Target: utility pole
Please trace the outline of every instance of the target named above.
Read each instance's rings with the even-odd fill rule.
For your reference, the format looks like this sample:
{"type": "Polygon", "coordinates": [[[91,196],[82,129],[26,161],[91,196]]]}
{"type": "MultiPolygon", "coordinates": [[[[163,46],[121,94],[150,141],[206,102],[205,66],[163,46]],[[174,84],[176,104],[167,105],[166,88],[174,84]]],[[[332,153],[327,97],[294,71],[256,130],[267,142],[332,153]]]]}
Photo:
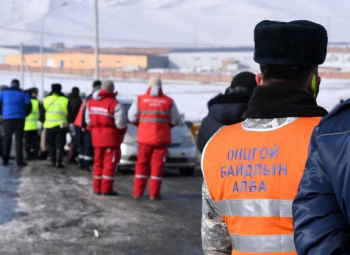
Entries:
{"type": "Polygon", "coordinates": [[[23,45],[24,44],[20,43],[20,64],[21,80],[21,87],[24,88],[24,52],[23,45]]]}
{"type": "Polygon", "coordinates": [[[194,28],[194,47],[197,48],[197,30],[198,29],[194,28]]]}
{"type": "Polygon", "coordinates": [[[42,19],[41,21],[40,38],[40,65],[41,83],[41,91],[42,99],[44,96],[44,23],[46,19],[49,15],[50,14],[56,10],[64,6],[68,5],[68,2],[63,2],[65,3],[62,3],[58,6],[45,14],[42,19]]]}
{"type": "Polygon", "coordinates": [[[99,25],[98,8],[98,0],[95,0],[95,79],[98,80],[100,76],[99,63],[99,25]]]}

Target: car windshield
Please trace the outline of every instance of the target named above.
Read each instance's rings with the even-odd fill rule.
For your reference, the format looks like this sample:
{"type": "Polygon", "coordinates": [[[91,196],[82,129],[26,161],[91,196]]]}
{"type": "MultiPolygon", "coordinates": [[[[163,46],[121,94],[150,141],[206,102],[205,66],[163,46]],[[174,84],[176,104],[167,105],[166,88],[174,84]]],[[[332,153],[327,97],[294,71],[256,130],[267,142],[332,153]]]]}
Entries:
{"type": "MultiPolygon", "coordinates": [[[[126,114],[127,115],[129,110],[131,106],[131,103],[122,103],[123,106],[126,114]]],[[[183,120],[181,120],[180,124],[179,122],[177,126],[183,126],[184,124],[183,120]]],[[[128,121],[129,123],[129,120],[128,121]]]]}

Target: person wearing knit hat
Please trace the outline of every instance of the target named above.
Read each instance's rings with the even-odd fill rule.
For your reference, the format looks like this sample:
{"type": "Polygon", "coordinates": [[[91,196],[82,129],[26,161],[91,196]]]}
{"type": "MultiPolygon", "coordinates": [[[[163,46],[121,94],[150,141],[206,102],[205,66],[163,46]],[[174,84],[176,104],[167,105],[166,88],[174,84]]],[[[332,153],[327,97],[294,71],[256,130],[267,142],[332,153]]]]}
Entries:
{"type": "Polygon", "coordinates": [[[248,108],[248,102],[252,94],[254,89],[257,85],[255,79],[255,75],[250,72],[241,72],[234,77],[229,87],[226,89],[224,94],[220,94],[211,99],[208,103],[209,112],[207,116],[203,119],[198,133],[197,146],[198,150],[202,152],[205,145],[214,133],[223,126],[230,125],[241,122],[243,119],[243,114],[248,108]]]}
{"type": "Polygon", "coordinates": [[[48,146],[49,152],[49,156],[53,167],[62,168],[64,167],[63,162],[64,151],[64,147],[66,143],[66,133],[68,132],[69,116],[71,112],[69,101],[69,99],[61,92],[62,88],[61,84],[54,83],[51,87],[52,91],[48,96],[44,98],[43,103],[43,112],[40,117],[41,121],[44,122],[44,127],[46,130],[46,139],[48,146]]]}
{"type": "Polygon", "coordinates": [[[148,176],[150,177],[149,188],[150,200],[160,200],[161,196],[160,192],[164,168],[164,158],[166,157],[167,149],[171,142],[171,128],[177,125],[181,120],[181,118],[174,101],[163,93],[161,80],[153,76],[149,82],[149,87],[146,94],[139,96],[132,104],[128,112],[128,118],[131,123],[138,126],[137,136],[137,140],[139,147],[136,166],[135,165],[134,186],[132,196],[137,199],[142,197],[146,188],[148,176]]]}
{"type": "MultiPolygon", "coordinates": [[[[254,77],[257,85],[253,91],[246,110],[243,114],[243,122],[223,127],[212,136],[203,149],[202,160],[202,168],[204,179],[202,194],[203,198],[202,231],[202,242],[204,255],[216,255],[218,250],[224,254],[291,254],[332,254],[324,249],[317,249],[310,253],[310,248],[305,249],[308,253],[297,253],[295,245],[299,239],[303,242],[317,239],[324,240],[320,233],[325,233],[324,226],[329,226],[328,218],[315,212],[315,218],[327,218],[318,231],[308,230],[301,236],[295,240],[292,217],[292,202],[297,192],[299,183],[303,174],[308,152],[308,145],[313,129],[328,112],[317,104],[316,100],[319,90],[321,79],[318,73],[318,66],[325,61],[327,49],[327,32],[324,27],[316,23],[304,20],[288,22],[270,21],[265,20],[257,24],[254,30],[254,38],[255,44],[254,59],[260,66],[260,72],[254,77]]],[[[309,211],[309,206],[304,206],[299,215],[306,216],[309,211]]],[[[252,88],[240,89],[234,85],[230,90],[243,92],[252,88]]],[[[313,192],[307,197],[314,197],[313,192]]],[[[306,226],[301,224],[301,230],[306,226]]],[[[317,181],[324,179],[320,176],[317,181]]],[[[342,242],[340,237],[338,243],[342,242]]]]}
{"type": "Polygon", "coordinates": [[[30,97],[29,93],[25,92],[20,89],[20,82],[16,79],[12,79],[10,88],[1,90],[0,95],[0,100],[3,129],[4,136],[2,146],[2,150],[3,166],[8,166],[9,164],[10,155],[12,140],[13,135],[15,135],[16,145],[16,158],[17,166],[22,167],[28,165],[23,160],[23,138],[25,118],[32,110],[32,106],[30,97]]]}
{"type": "Polygon", "coordinates": [[[121,156],[121,151],[120,147],[127,129],[127,119],[123,107],[116,98],[117,93],[114,93],[114,83],[111,81],[105,81],[102,83],[101,90],[94,91],[92,98],[87,103],[85,109],[85,121],[91,131],[92,143],[94,150],[93,183],[93,192],[97,195],[116,196],[120,195],[113,189],[115,172],[121,156]]]}

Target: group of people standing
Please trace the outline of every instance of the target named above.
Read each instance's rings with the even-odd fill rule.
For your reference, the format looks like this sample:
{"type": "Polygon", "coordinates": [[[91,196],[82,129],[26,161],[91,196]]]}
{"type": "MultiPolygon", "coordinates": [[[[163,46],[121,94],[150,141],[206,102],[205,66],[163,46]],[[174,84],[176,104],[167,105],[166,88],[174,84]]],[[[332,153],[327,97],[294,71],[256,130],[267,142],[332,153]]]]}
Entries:
{"type": "Polygon", "coordinates": [[[12,136],[15,135],[16,153],[16,162],[18,167],[23,167],[27,165],[23,156],[23,139],[25,144],[26,159],[31,160],[46,157],[46,147],[49,147],[49,154],[54,166],[63,167],[63,162],[64,148],[66,140],[66,131],[71,118],[72,120],[70,103],[67,97],[61,92],[62,86],[59,84],[53,84],[51,93],[45,98],[42,103],[37,98],[39,92],[37,88],[32,88],[24,91],[20,89],[20,83],[17,79],[13,79],[10,87],[2,87],[0,94],[1,111],[3,131],[2,152],[3,166],[8,166],[10,162],[10,155],[12,144],[12,136]],[[44,146],[40,145],[44,142],[44,146]]]}
{"type": "Polygon", "coordinates": [[[132,196],[136,199],[140,199],[144,194],[148,178],[150,178],[149,189],[150,200],[157,200],[161,199],[160,193],[167,148],[171,142],[171,128],[176,125],[182,120],[174,101],[163,93],[161,80],[157,78],[150,78],[149,87],[146,94],[140,96],[133,102],[127,114],[122,104],[116,99],[116,94],[113,81],[105,81],[102,85],[97,81],[94,82],[93,87],[94,92],[85,100],[74,122],[78,144],[79,158],[83,169],[89,169],[92,158],[94,159],[93,170],[93,192],[97,195],[106,195],[117,196],[118,192],[113,189],[114,179],[116,169],[121,157],[121,150],[120,146],[127,130],[127,120],[138,127],[137,141],[138,145],[138,151],[137,162],[135,168],[134,185],[132,196]],[[94,149],[90,148],[91,144],[94,149]]]}
{"type": "Polygon", "coordinates": [[[137,162],[135,168],[134,185],[132,196],[136,199],[140,199],[144,194],[148,178],[150,178],[149,189],[150,200],[158,200],[162,198],[160,193],[167,148],[171,142],[171,128],[176,125],[182,120],[174,101],[163,94],[161,80],[157,78],[151,78],[148,90],[145,94],[140,96],[134,101],[126,115],[125,110],[121,104],[116,98],[117,93],[114,90],[114,83],[110,81],[103,82],[101,90],[94,91],[90,100],[86,100],[86,105],[81,109],[82,115],[82,131],[91,129],[92,143],[94,150],[93,185],[93,192],[97,195],[118,195],[118,192],[113,189],[114,175],[119,161],[121,157],[121,151],[120,147],[127,129],[127,120],[138,127],[137,141],[138,143],[138,151],[137,162]]]}
{"type": "Polygon", "coordinates": [[[68,154],[68,162],[72,164],[78,163],[81,169],[93,172],[93,193],[97,195],[119,195],[113,188],[115,172],[121,157],[121,151],[120,147],[127,129],[127,117],[130,122],[138,127],[138,135],[137,140],[139,149],[135,171],[134,189],[131,195],[136,199],[141,198],[145,190],[148,178],[150,178],[150,200],[157,200],[161,198],[160,192],[165,160],[168,146],[171,142],[171,128],[180,122],[181,118],[174,101],[163,93],[161,80],[157,78],[151,78],[146,94],[138,97],[130,107],[128,118],[123,106],[117,99],[113,81],[102,82],[98,80],[93,82],[92,93],[83,100],[80,96],[79,88],[74,87],[68,97],[63,94],[61,84],[52,84],[51,91],[43,100],[42,105],[37,98],[39,89],[33,88],[22,92],[18,80],[13,80],[10,88],[3,89],[0,93],[0,101],[2,109],[4,137],[3,142],[3,166],[9,165],[12,136],[16,135],[16,161],[19,168],[28,165],[23,159],[22,151],[23,133],[25,140],[25,148],[27,159],[30,160],[38,158],[40,153],[46,158],[42,147],[47,147],[49,157],[53,167],[63,168],[67,132],[71,134],[72,140],[68,154]],[[38,137],[41,132],[41,139],[38,137]],[[41,128],[39,123],[43,123],[41,128]]]}
{"type": "MultiPolygon", "coordinates": [[[[254,32],[255,49],[254,59],[260,66],[261,72],[255,75],[247,72],[237,75],[224,93],[209,102],[209,114],[204,120],[199,132],[198,147],[202,153],[203,189],[202,232],[203,248],[205,255],[224,254],[282,254],[289,255],[350,254],[350,165],[349,156],[350,146],[349,101],[344,102],[329,114],[315,102],[322,82],[317,67],[325,61],[328,41],[327,32],[323,26],[309,21],[295,21],[289,22],[263,21],[256,25],[254,32]]],[[[171,138],[171,128],[180,121],[180,116],[174,101],[163,93],[160,79],[152,78],[147,93],[138,97],[131,106],[127,116],[114,91],[114,85],[112,81],[94,82],[92,94],[83,102],[78,100],[73,106],[71,100],[63,95],[60,84],[52,84],[52,92],[44,99],[42,107],[36,99],[38,91],[32,88],[29,93],[21,91],[17,80],[12,80],[11,87],[0,91],[4,134],[2,155],[4,167],[9,164],[12,134],[16,134],[16,158],[18,166],[25,166],[22,155],[23,130],[25,130],[27,157],[34,157],[36,145],[35,139],[38,119],[44,123],[52,166],[63,167],[62,161],[69,123],[74,123],[75,143],[78,149],[81,168],[90,169],[93,158],[93,192],[97,195],[118,195],[113,186],[115,171],[121,156],[120,146],[127,128],[127,119],[133,124],[138,126],[138,136],[139,150],[135,172],[133,198],[140,199],[144,193],[148,178],[150,178],[150,200],[161,199],[160,192],[164,161],[171,138]],[[72,116],[72,108],[76,109],[72,116]]],[[[76,98],[80,91],[74,88],[72,97],[76,98]]]]}

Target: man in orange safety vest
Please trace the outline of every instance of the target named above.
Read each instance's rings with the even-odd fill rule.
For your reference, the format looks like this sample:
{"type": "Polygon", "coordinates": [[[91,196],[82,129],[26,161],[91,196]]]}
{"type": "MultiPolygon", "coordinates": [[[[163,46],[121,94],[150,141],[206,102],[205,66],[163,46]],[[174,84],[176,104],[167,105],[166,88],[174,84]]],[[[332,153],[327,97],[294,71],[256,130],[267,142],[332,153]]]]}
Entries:
{"type": "Polygon", "coordinates": [[[324,62],[327,49],[327,33],[323,26],[309,21],[294,21],[289,23],[269,21],[261,21],[255,28],[254,33],[255,45],[254,60],[260,64],[261,73],[256,75],[257,86],[254,91],[244,116],[245,121],[231,126],[224,127],[215,134],[207,144],[202,154],[202,169],[204,174],[202,232],[203,250],[206,255],[223,254],[246,255],[297,255],[293,239],[292,202],[297,192],[298,186],[304,170],[311,133],[320,120],[327,112],[316,104],[316,99],[321,79],[318,75],[318,66],[324,62]]]}

